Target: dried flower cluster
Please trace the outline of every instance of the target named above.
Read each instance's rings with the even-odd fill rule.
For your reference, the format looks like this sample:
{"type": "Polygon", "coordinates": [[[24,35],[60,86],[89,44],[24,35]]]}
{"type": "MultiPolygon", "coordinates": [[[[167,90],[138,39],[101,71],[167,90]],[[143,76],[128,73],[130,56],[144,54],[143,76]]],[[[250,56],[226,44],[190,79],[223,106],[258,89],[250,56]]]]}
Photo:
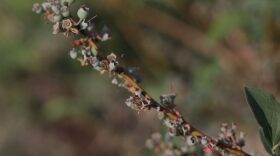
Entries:
{"type": "Polygon", "coordinates": [[[160,133],[156,133],[152,134],[151,138],[147,139],[146,142],[146,147],[151,150],[164,156],[170,156],[193,155],[206,155],[210,154],[214,152],[218,152],[223,155],[235,155],[231,153],[220,149],[217,144],[221,144],[235,147],[241,149],[245,145],[244,134],[243,132],[240,132],[238,138],[237,135],[236,128],[236,124],[232,123],[230,127],[228,123],[225,123],[221,124],[220,132],[218,134],[218,138],[216,139],[217,143],[216,144],[210,143],[209,144],[208,140],[206,136],[200,138],[200,137],[193,136],[191,135],[187,137],[179,143],[175,144],[173,138],[175,137],[168,135],[163,138],[161,134],[160,133]]]}
{"type": "Polygon", "coordinates": [[[147,139],[145,144],[148,149],[162,156],[180,156],[185,155],[183,156],[192,155],[203,156],[208,154],[204,152],[203,151],[198,145],[193,144],[191,140],[186,141],[182,140],[182,141],[178,143],[174,143],[176,142],[173,137],[171,137],[168,135],[163,136],[159,133],[153,133],[149,139],[147,139]]]}
{"type": "Polygon", "coordinates": [[[183,136],[189,143],[202,145],[205,152],[219,151],[225,155],[230,155],[245,156],[250,155],[241,150],[241,149],[244,144],[239,141],[241,140],[236,140],[234,131],[229,130],[227,126],[224,127],[225,131],[222,131],[221,136],[217,139],[212,138],[195,129],[191,124],[184,120],[180,112],[176,110],[174,102],[176,95],[174,94],[168,94],[160,96],[160,102],[158,102],[154,99],[142,88],[138,84],[141,79],[137,73],[136,68],[125,68],[120,66],[117,57],[114,53],[110,53],[108,56],[104,56],[98,52],[97,43],[111,38],[110,31],[105,25],[101,31],[97,31],[93,20],[96,16],[89,18],[89,8],[84,5],[80,7],[76,13],[77,18],[76,20],[69,10],[74,1],[75,0],[46,0],[40,4],[38,3],[34,4],[32,10],[36,13],[43,13],[46,20],[50,22],[53,26],[53,34],[63,33],[67,37],[70,35],[80,38],[72,41],[72,48],[69,53],[71,58],[79,61],[82,66],[92,66],[95,70],[99,71],[102,75],[107,72],[112,79],[112,83],[118,86],[127,89],[132,95],[125,101],[126,105],[139,113],[141,111],[153,109],[157,110],[158,116],[168,128],[169,134],[172,136],[183,136]]]}
{"type": "Polygon", "coordinates": [[[245,136],[244,132],[240,132],[238,136],[237,137],[236,130],[236,124],[234,123],[233,122],[231,126],[226,123],[222,123],[221,126],[220,131],[218,135],[218,141],[223,144],[227,144],[233,147],[240,148],[240,149],[245,146],[245,142],[244,138],[245,136]]]}

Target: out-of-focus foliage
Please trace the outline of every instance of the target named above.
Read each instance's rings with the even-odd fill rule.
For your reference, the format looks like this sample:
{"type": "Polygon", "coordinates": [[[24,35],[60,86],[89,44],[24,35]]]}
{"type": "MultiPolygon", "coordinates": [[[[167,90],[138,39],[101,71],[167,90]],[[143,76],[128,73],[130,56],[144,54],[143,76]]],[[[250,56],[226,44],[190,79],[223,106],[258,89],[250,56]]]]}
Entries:
{"type": "MultiPolygon", "coordinates": [[[[188,120],[208,134],[215,135],[221,122],[236,122],[242,130],[247,133],[247,140],[246,151],[256,152],[261,155],[264,151],[258,136],[258,127],[247,105],[243,93],[243,85],[261,87],[271,91],[278,97],[280,93],[280,43],[280,0],[250,0],[246,1],[238,0],[214,0],[208,1],[192,0],[78,0],[77,5],[87,3],[92,9],[93,14],[98,14],[98,28],[105,24],[112,30],[112,40],[101,44],[100,50],[108,54],[113,51],[119,55],[124,54],[121,63],[133,67],[139,67],[144,79],[143,86],[155,97],[159,97],[162,93],[176,92],[178,106],[188,120]]],[[[106,77],[101,77],[90,69],[81,68],[79,64],[71,60],[67,55],[71,45],[61,37],[52,36],[50,26],[30,11],[35,0],[0,0],[0,37],[0,155],[9,155],[48,156],[65,155],[69,156],[108,155],[148,155],[144,148],[145,140],[155,131],[160,131],[161,127],[155,113],[135,114],[125,107],[124,100],[128,94],[111,85],[106,77]]]]}

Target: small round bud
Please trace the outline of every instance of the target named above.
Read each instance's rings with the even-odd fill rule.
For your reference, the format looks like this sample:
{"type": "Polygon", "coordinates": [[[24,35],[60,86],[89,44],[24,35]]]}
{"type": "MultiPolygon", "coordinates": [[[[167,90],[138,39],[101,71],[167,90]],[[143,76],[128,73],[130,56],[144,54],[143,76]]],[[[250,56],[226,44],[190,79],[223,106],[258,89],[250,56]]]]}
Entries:
{"type": "Polygon", "coordinates": [[[32,11],[38,14],[42,13],[42,9],[43,10],[41,5],[38,3],[37,3],[33,4],[33,6],[32,11]]]}
{"type": "Polygon", "coordinates": [[[115,70],[116,67],[114,63],[112,62],[110,62],[109,65],[109,71],[111,71],[115,70]]]}
{"type": "Polygon", "coordinates": [[[153,133],[151,137],[151,139],[155,142],[160,143],[161,139],[162,139],[162,135],[159,133],[153,133]]]}
{"type": "Polygon", "coordinates": [[[61,23],[57,22],[53,25],[52,29],[53,27],[53,32],[51,32],[55,35],[59,33],[60,31],[60,24],[61,23]]]}
{"type": "Polygon", "coordinates": [[[74,49],[70,50],[69,54],[72,59],[76,59],[78,54],[77,55],[77,51],[73,48],[74,49]]]}
{"type": "Polygon", "coordinates": [[[98,53],[97,49],[95,47],[91,47],[91,51],[94,56],[96,56],[98,53]]]}
{"type": "Polygon", "coordinates": [[[50,2],[43,2],[41,5],[44,11],[45,9],[45,12],[48,8],[52,8],[50,7],[52,6],[50,2]]]}
{"type": "Polygon", "coordinates": [[[110,39],[110,35],[107,33],[103,35],[101,39],[101,41],[104,41],[102,42],[109,40],[110,39]]]}
{"type": "Polygon", "coordinates": [[[80,20],[81,19],[82,20],[86,19],[89,13],[89,8],[85,6],[81,6],[83,7],[80,7],[77,13],[77,14],[80,20]]]}
{"type": "Polygon", "coordinates": [[[70,16],[70,11],[68,7],[67,6],[63,6],[61,9],[61,13],[63,17],[67,17],[70,16]]]}
{"type": "Polygon", "coordinates": [[[187,143],[189,146],[197,144],[198,141],[196,137],[192,136],[188,136],[187,139],[187,143]]]}
{"type": "Polygon", "coordinates": [[[82,55],[86,57],[86,51],[87,53],[86,49],[82,49],[81,51],[82,55]]]}
{"type": "Polygon", "coordinates": [[[206,146],[208,142],[206,137],[203,137],[201,140],[201,144],[205,146],[205,144],[206,146]]]}
{"type": "Polygon", "coordinates": [[[111,62],[116,61],[117,57],[114,53],[111,53],[111,54],[107,56],[107,59],[111,62]]]}
{"type": "Polygon", "coordinates": [[[83,22],[80,23],[80,29],[83,30],[88,29],[86,28],[90,25],[88,23],[83,21],[83,22]]]}
{"type": "Polygon", "coordinates": [[[112,79],[112,84],[118,85],[118,80],[115,78],[112,79]]]}
{"type": "Polygon", "coordinates": [[[132,107],[133,103],[133,97],[131,95],[125,102],[125,103],[128,107],[132,107]]]}
{"type": "Polygon", "coordinates": [[[110,39],[111,38],[111,34],[110,36],[111,32],[110,30],[106,25],[104,26],[103,27],[100,33],[100,38],[101,36],[100,40],[102,41],[106,41],[110,39]]]}
{"type": "Polygon", "coordinates": [[[154,143],[151,139],[147,139],[149,140],[146,140],[145,146],[149,149],[153,149],[154,147],[154,143]]]}
{"type": "Polygon", "coordinates": [[[168,134],[172,137],[176,135],[177,133],[176,129],[174,128],[169,128],[168,134]]]}
{"type": "Polygon", "coordinates": [[[158,111],[158,119],[161,120],[163,119],[165,115],[164,114],[164,113],[160,111],[159,113],[158,111]]]}

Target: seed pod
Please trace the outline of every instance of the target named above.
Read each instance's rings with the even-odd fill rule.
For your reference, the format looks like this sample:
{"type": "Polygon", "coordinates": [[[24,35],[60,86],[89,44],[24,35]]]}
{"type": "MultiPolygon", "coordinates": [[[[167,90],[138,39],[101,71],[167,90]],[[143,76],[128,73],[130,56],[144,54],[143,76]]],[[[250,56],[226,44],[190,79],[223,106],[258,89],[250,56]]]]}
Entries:
{"type": "Polygon", "coordinates": [[[85,6],[81,6],[83,7],[80,7],[77,13],[78,16],[80,20],[82,20],[86,19],[89,13],[89,8],[85,6]]]}

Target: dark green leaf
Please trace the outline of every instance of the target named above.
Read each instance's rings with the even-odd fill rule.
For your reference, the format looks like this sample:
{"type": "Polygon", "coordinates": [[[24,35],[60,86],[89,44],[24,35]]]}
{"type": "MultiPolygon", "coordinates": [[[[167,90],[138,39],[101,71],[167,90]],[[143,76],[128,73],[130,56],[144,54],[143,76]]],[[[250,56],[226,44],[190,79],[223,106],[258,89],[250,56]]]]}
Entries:
{"type": "Polygon", "coordinates": [[[267,140],[267,138],[265,136],[262,128],[260,128],[259,131],[260,137],[263,144],[266,150],[269,154],[272,154],[272,150],[271,152],[272,146],[269,140],[267,140]]]}
{"type": "Polygon", "coordinates": [[[266,140],[271,146],[272,147],[276,145],[280,140],[280,105],[272,95],[262,90],[249,88],[245,88],[246,97],[249,104],[254,114],[256,119],[261,127],[263,131],[262,135],[266,138],[266,140]]]}

